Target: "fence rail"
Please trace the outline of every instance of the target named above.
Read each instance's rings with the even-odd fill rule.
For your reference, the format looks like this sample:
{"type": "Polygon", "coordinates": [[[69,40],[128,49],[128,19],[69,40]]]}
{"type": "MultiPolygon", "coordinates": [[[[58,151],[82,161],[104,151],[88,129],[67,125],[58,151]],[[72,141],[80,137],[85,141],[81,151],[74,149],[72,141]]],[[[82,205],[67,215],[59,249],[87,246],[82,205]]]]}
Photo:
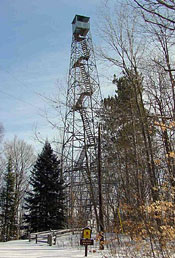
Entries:
{"type": "Polygon", "coordinates": [[[64,235],[71,234],[69,233],[75,234],[73,233],[78,233],[82,232],[82,228],[78,228],[76,229],[72,229],[56,230],[44,231],[40,232],[30,233],[29,236],[29,241],[35,240],[36,244],[39,242],[46,243],[52,246],[52,244],[56,245],[57,239],[58,238],[64,235]]]}

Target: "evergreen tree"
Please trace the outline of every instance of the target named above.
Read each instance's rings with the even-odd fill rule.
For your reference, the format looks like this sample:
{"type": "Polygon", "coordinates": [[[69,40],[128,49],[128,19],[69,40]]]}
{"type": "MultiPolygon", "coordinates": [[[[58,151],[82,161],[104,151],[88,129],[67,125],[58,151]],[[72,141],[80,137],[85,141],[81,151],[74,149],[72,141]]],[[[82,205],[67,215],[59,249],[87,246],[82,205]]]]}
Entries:
{"type": "MultiPolygon", "coordinates": [[[[149,168],[151,154],[156,152],[154,143],[155,141],[155,133],[148,116],[149,112],[143,104],[142,97],[143,92],[142,85],[142,81],[139,75],[129,70],[128,73],[118,79],[114,77],[113,83],[115,83],[117,88],[114,96],[104,99],[103,103],[104,105],[101,113],[102,129],[102,149],[104,172],[103,179],[108,186],[104,191],[104,197],[109,203],[109,208],[106,209],[109,215],[109,210],[112,206],[114,217],[114,221],[116,221],[117,208],[124,204],[135,211],[137,207],[151,198],[151,192],[156,182],[153,176],[153,167],[149,168]],[[148,142],[151,138],[152,148],[149,148],[148,142]]],[[[127,218],[137,221],[138,216],[134,213],[134,219],[126,212],[125,216],[121,217],[123,221],[127,218]]]]}
{"type": "Polygon", "coordinates": [[[0,201],[1,202],[0,206],[1,210],[1,240],[3,241],[7,241],[14,238],[15,236],[16,229],[15,222],[15,189],[14,191],[15,185],[15,178],[14,174],[12,170],[12,163],[11,158],[9,158],[7,167],[7,171],[4,178],[4,185],[2,189],[0,201]]]}
{"type": "Polygon", "coordinates": [[[64,191],[64,186],[63,182],[60,177],[60,169],[59,164],[60,164],[49,143],[46,141],[45,145],[35,164],[30,177],[30,183],[32,190],[28,195],[26,199],[26,203],[25,208],[27,209],[27,213],[25,215],[25,219],[29,226],[32,232],[42,231],[52,229],[58,229],[63,228],[65,219],[64,214],[64,196],[63,189],[64,191]]]}

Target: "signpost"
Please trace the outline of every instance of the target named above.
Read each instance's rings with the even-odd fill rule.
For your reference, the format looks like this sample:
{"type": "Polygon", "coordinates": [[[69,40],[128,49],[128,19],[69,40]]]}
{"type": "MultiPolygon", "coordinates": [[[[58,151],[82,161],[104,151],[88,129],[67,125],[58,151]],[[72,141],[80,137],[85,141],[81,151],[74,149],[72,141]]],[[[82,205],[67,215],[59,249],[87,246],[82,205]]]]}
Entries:
{"type": "Polygon", "coordinates": [[[94,243],[94,241],[91,237],[92,230],[90,228],[86,227],[85,229],[84,227],[82,234],[82,238],[80,240],[80,245],[84,245],[85,247],[85,257],[87,256],[88,246],[89,245],[93,245],[94,243]]]}

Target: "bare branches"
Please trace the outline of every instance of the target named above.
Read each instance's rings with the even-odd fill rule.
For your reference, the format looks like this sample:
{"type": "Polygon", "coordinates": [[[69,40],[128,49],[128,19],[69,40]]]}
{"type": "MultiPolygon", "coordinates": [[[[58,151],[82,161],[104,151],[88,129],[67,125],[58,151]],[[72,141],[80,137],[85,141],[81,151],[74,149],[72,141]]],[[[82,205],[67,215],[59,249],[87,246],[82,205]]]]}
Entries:
{"type": "Polygon", "coordinates": [[[168,29],[172,31],[175,29],[175,5],[174,1],[170,0],[166,1],[158,0],[141,0],[143,1],[134,0],[134,1],[140,9],[144,18],[145,22],[151,23],[151,24],[160,26],[166,29],[168,29]]]}
{"type": "MultiPolygon", "coordinates": [[[[24,199],[24,197],[28,188],[28,181],[30,170],[34,163],[35,159],[34,151],[32,146],[28,144],[24,141],[19,139],[15,136],[13,140],[11,141],[6,141],[4,144],[4,153],[6,160],[11,159],[12,165],[12,172],[14,173],[15,181],[15,213],[14,218],[19,227],[20,227],[20,222],[21,224],[20,218],[22,210],[22,206],[24,199]]],[[[17,235],[20,234],[18,230],[17,235]]]]}
{"type": "Polygon", "coordinates": [[[130,68],[134,70],[143,62],[142,55],[146,50],[146,42],[145,37],[138,37],[138,32],[142,29],[140,25],[141,20],[138,14],[133,10],[131,16],[131,11],[129,7],[125,5],[117,5],[110,9],[107,7],[106,12],[102,14],[104,19],[99,28],[98,32],[103,40],[105,46],[99,47],[98,52],[99,56],[103,61],[107,61],[113,65],[121,68],[126,70],[130,68]]]}

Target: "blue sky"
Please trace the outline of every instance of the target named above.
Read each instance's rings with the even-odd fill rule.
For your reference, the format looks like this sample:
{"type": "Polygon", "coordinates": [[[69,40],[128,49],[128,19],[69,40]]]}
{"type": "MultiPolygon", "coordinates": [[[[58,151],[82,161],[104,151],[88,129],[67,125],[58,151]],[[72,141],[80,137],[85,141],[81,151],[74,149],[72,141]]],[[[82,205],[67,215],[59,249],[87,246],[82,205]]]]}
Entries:
{"type": "Polygon", "coordinates": [[[56,89],[57,80],[65,81],[69,69],[70,49],[72,37],[72,32],[71,23],[76,13],[91,17],[91,30],[94,42],[96,35],[92,33],[95,27],[97,8],[102,0],[8,0],[0,0],[0,30],[1,32],[0,43],[0,121],[5,129],[5,139],[13,139],[15,134],[21,139],[33,144],[35,142],[33,138],[35,126],[43,137],[48,137],[53,134],[47,122],[41,115],[43,109],[47,109],[47,105],[38,94],[49,96],[57,94],[56,89]]]}

